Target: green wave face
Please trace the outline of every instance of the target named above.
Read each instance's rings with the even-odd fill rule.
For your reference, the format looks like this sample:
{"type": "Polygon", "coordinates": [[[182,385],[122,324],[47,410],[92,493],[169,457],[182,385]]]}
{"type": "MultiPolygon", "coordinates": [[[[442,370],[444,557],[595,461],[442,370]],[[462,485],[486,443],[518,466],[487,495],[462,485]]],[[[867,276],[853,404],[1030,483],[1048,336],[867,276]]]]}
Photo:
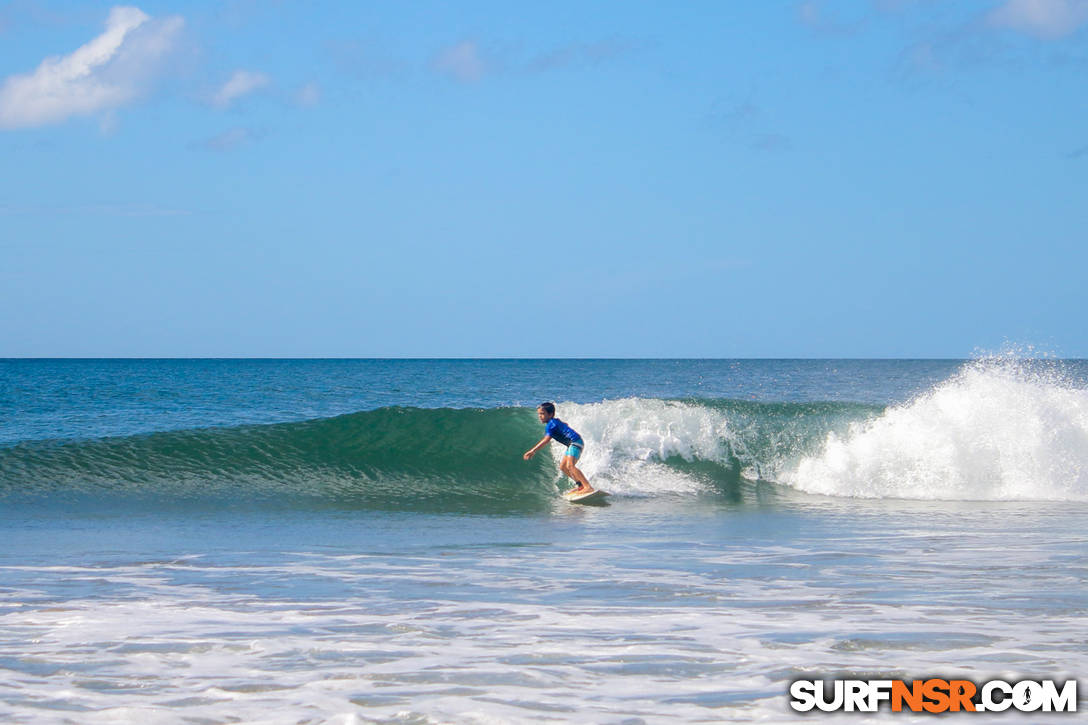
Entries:
{"type": "Polygon", "coordinates": [[[555,498],[555,467],[545,455],[526,463],[520,456],[542,435],[534,414],[524,409],[417,409],[396,407],[298,423],[157,433],[148,435],[73,442],[33,442],[0,450],[0,492],[6,496],[87,498],[98,497],[170,501],[206,499],[223,501],[316,500],[357,507],[481,511],[534,508],[555,498]]]}
{"type": "MultiPolygon", "coordinates": [[[[556,444],[527,463],[521,457],[544,433],[531,409],[425,409],[394,407],[305,422],[181,431],[83,441],[35,441],[0,449],[0,496],[87,501],[139,501],[155,507],[201,501],[232,505],[250,502],[304,503],[362,508],[486,512],[543,510],[554,502],[560,480],[555,460],[560,452],[556,444]]],[[[760,478],[766,462],[816,445],[832,426],[871,413],[871,409],[847,404],[771,404],[728,401],[668,401],[649,399],[626,399],[579,406],[569,403],[562,408],[589,443],[581,467],[590,477],[618,495],[652,496],[662,493],[703,493],[735,495],[743,478],[760,478]]]]}
{"type": "MultiPolygon", "coordinates": [[[[617,496],[710,495],[732,500],[760,481],[809,494],[840,497],[978,500],[1088,500],[1088,389],[1020,367],[979,363],[906,402],[889,407],[836,402],[776,403],[731,400],[626,398],[585,404],[560,403],[558,413],[588,442],[579,466],[594,483],[617,496]]],[[[0,498],[78,499],[82,502],[142,500],[152,506],[199,500],[231,505],[255,501],[371,508],[473,512],[547,510],[556,497],[558,445],[527,463],[520,456],[543,435],[532,409],[424,409],[393,407],[298,423],[195,430],[84,441],[38,441],[0,448],[0,498]]]]}
{"type": "MultiPolygon", "coordinates": [[[[180,431],[81,441],[38,441],[0,449],[0,497],[11,499],[68,500],[84,505],[127,501],[152,506],[177,506],[192,501],[234,506],[253,502],[405,510],[491,512],[544,510],[551,506],[562,483],[556,464],[561,451],[556,444],[527,463],[521,454],[541,438],[542,429],[532,409],[427,409],[392,407],[306,422],[180,431]]],[[[563,404],[560,412],[587,440],[586,454],[578,465],[594,482],[619,496],[641,496],[709,494],[739,500],[741,487],[757,480],[775,481],[785,465],[819,449],[829,432],[844,432],[851,423],[878,415],[880,408],[846,403],[765,403],[723,400],[666,400],[631,398],[583,405],[563,404]]]]}

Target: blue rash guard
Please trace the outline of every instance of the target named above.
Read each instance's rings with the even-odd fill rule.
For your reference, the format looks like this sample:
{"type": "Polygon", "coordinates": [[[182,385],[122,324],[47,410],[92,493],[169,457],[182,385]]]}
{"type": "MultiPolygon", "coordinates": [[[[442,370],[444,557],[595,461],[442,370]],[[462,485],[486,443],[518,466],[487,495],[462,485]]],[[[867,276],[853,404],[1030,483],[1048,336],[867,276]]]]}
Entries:
{"type": "Polygon", "coordinates": [[[545,434],[564,446],[576,445],[580,447],[584,447],[584,443],[582,437],[568,425],[559,419],[554,417],[546,423],[545,434]]]}

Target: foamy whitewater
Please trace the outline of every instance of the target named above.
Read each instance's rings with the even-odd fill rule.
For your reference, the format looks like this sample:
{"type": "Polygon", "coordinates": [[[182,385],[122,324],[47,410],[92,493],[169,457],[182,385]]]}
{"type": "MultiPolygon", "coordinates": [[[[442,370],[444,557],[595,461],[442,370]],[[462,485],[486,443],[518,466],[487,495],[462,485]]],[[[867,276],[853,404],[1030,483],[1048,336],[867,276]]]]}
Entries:
{"type": "MultiPolygon", "coordinates": [[[[0,582],[0,721],[17,723],[216,722],[290,723],[795,722],[786,693],[792,679],[822,677],[1069,679],[1088,669],[1083,622],[1088,609],[1088,363],[1005,357],[970,361],[0,361],[0,582]],[[611,494],[604,506],[575,506],[560,499],[559,449],[526,463],[520,457],[542,434],[532,408],[543,399],[557,399],[560,415],[586,437],[583,471],[611,494]]],[[[1035,722],[1040,718],[1006,713],[970,717],[970,722],[1035,722]]],[[[884,712],[877,719],[929,723],[931,717],[884,712]]]]}
{"type": "Polygon", "coordinates": [[[852,423],[848,435],[829,433],[820,453],[803,458],[782,480],[798,489],[827,495],[962,500],[1036,500],[1083,501],[1088,499],[1088,393],[1051,372],[1035,372],[1021,362],[999,359],[976,362],[942,384],[906,404],[893,407],[874,420],[852,423]]]}
{"type": "MultiPolygon", "coordinates": [[[[675,474],[662,464],[672,459],[739,466],[747,478],[773,481],[806,492],[849,497],[963,500],[1088,500],[1088,390],[1077,387],[1051,366],[1039,371],[1021,359],[993,358],[971,363],[944,382],[910,400],[873,415],[850,421],[845,430],[835,430],[824,417],[806,426],[802,419],[813,413],[803,405],[787,411],[748,411],[723,403],[628,399],[583,405],[567,404],[570,422],[586,434],[587,442],[597,455],[587,460],[586,473],[608,481],[612,489],[633,495],[700,490],[703,486],[697,477],[675,474]],[[777,420],[752,421],[760,412],[767,420],[776,412],[777,420]],[[825,437],[815,445],[813,438],[828,426],[825,437]],[[765,437],[776,436],[778,446],[768,446],[765,437]]],[[[843,409],[840,418],[858,414],[856,410],[843,409]]]]}

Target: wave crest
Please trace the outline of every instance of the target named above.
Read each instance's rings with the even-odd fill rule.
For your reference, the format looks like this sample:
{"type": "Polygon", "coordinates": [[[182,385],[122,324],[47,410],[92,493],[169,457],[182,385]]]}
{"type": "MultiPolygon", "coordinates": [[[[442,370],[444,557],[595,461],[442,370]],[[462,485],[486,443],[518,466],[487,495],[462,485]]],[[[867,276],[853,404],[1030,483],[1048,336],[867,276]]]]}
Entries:
{"type": "MultiPolygon", "coordinates": [[[[588,404],[561,403],[558,413],[587,439],[587,450],[579,465],[593,481],[617,495],[639,496],[733,494],[755,481],[767,481],[807,493],[849,497],[982,500],[1088,500],[1088,391],[1064,379],[1057,368],[1005,360],[970,363],[953,377],[907,403],[888,408],[852,403],[769,403],[729,400],[667,400],[631,398],[588,404]]],[[[543,455],[525,463],[520,457],[543,433],[531,408],[429,409],[392,407],[306,422],[182,431],[97,440],[28,442],[0,449],[0,496],[125,496],[147,500],[212,499],[221,500],[332,501],[349,506],[443,510],[525,510],[551,505],[560,479],[556,466],[543,455]]],[[[553,459],[563,451],[552,445],[553,459]]]]}
{"type": "Polygon", "coordinates": [[[892,407],[875,419],[852,424],[847,434],[828,433],[821,452],[805,457],[783,473],[781,480],[798,490],[826,495],[883,498],[966,500],[1088,500],[1088,391],[1067,380],[1058,367],[1004,358],[992,358],[969,363],[958,374],[908,403],[892,407]]]}

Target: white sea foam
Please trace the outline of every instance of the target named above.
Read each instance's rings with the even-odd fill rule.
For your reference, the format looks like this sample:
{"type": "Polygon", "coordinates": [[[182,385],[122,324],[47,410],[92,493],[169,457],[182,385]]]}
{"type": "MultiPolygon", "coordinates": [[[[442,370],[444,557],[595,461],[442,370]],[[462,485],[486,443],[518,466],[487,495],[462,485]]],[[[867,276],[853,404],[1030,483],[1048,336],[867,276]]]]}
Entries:
{"type": "MultiPolygon", "coordinates": [[[[588,404],[561,403],[559,414],[587,439],[587,451],[579,467],[614,493],[639,496],[706,491],[710,484],[698,474],[665,463],[676,459],[742,466],[745,477],[769,479],[809,493],[849,497],[966,500],[1088,500],[1088,391],[1062,376],[1060,365],[1002,356],[970,362],[956,375],[908,402],[889,408],[877,417],[852,423],[843,431],[826,433],[822,445],[802,428],[828,424],[815,418],[809,423],[766,415],[758,432],[749,423],[730,419],[732,409],[677,401],[631,398],[588,404]],[[767,439],[757,445],[754,435],[767,439]]],[[[553,446],[557,461],[562,451],[553,446]]]]}
{"type": "MultiPolygon", "coordinates": [[[[591,480],[600,479],[612,493],[641,496],[665,493],[693,493],[706,489],[706,483],[693,476],[665,466],[663,462],[671,458],[719,462],[727,461],[731,446],[739,444],[723,412],[700,405],[653,399],[628,398],[589,404],[559,404],[559,415],[586,439],[586,453],[579,466],[591,480]]],[[[553,445],[553,456],[558,460],[564,451],[553,445]]]]}
{"type": "MultiPolygon", "coordinates": [[[[1073,675],[1088,668],[1081,609],[1071,606],[1063,586],[1084,562],[1068,546],[1081,540],[1083,516],[1066,517],[1057,530],[1003,517],[909,514],[827,531],[820,519],[773,537],[744,533],[736,520],[724,536],[716,526],[647,531],[637,511],[576,509],[580,522],[559,545],[504,547],[434,547],[412,553],[358,554],[350,546],[279,555],[212,554],[179,561],[108,563],[64,567],[0,566],[0,660],[6,692],[0,700],[0,721],[56,723],[174,722],[321,723],[368,722],[459,723],[806,721],[788,710],[785,695],[790,679],[847,671],[909,677],[937,673],[975,678],[1073,675]],[[1012,558],[1005,547],[1010,535],[1019,541],[1012,558]]],[[[883,712],[887,722],[930,722],[927,716],[883,712]]],[[[971,722],[1019,721],[1014,713],[971,722]]]]}
{"type": "Polygon", "coordinates": [[[814,493],[852,497],[963,500],[1088,500],[1088,390],[1075,386],[1052,367],[1044,369],[1030,362],[1004,358],[975,361],[964,368],[960,373],[906,404],[893,407],[874,420],[855,424],[844,437],[829,433],[821,453],[806,457],[782,474],[781,480],[798,489],[814,493]]]}

